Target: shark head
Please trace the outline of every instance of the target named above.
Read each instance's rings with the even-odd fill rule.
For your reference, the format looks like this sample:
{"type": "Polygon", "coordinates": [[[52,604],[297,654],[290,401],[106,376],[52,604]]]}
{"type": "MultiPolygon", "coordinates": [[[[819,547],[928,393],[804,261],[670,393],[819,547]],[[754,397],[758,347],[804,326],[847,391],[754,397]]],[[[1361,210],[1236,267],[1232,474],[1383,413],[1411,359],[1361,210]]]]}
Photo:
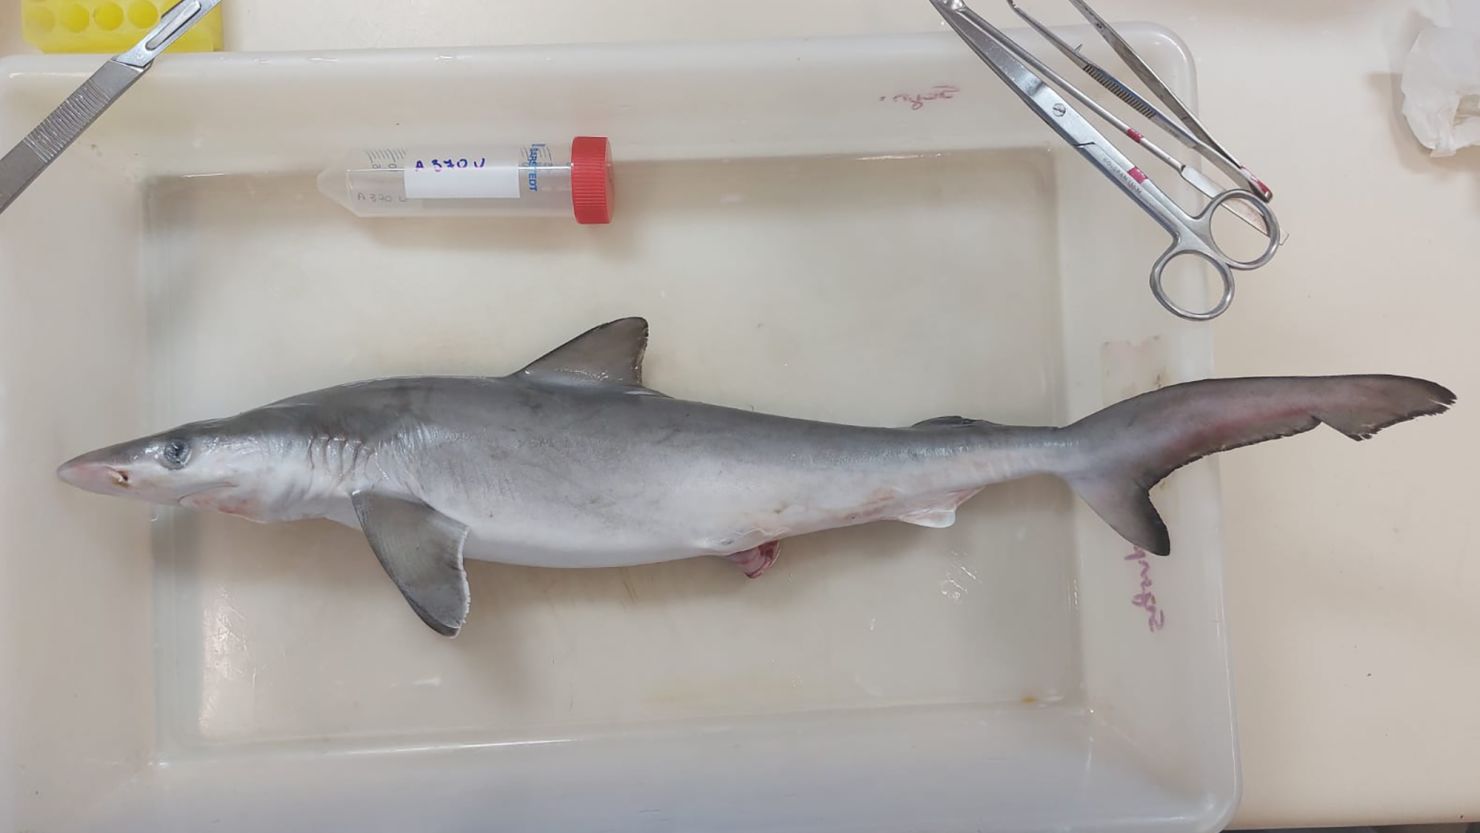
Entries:
{"type": "Polygon", "coordinates": [[[276,499],[290,487],[294,467],[277,465],[282,458],[283,436],[265,432],[249,414],[236,417],[190,423],[165,431],[87,452],[62,464],[56,472],[61,480],[90,492],[145,501],[149,503],[218,511],[258,520],[266,520],[276,499]]]}

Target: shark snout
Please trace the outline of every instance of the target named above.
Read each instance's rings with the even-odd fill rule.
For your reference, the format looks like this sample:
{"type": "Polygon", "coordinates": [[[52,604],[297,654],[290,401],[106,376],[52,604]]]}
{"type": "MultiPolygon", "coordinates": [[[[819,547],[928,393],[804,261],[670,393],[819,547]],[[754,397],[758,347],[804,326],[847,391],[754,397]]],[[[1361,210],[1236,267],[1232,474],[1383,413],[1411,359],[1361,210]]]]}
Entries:
{"type": "Polygon", "coordinates": [[[101,493],[114,493],[129,488],[132,481],[128,467],[89,459],[83,456],[62,464],[57,470],[58,477],[63,481],[84,490],[101,493]]]}

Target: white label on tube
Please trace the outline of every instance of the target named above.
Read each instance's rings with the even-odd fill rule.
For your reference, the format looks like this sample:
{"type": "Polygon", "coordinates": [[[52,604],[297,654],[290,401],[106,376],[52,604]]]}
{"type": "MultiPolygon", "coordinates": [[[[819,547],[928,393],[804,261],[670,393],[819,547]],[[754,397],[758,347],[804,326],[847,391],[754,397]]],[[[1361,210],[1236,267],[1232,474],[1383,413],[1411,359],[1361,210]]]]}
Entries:
{"type": "Polygon", "coordinates": [[[517,166],[491,164],[485,157],[431,157],[414,156],[404,160],[404,186],[407,199],[465,199],[482,198],[507,199],[520,197],[520,185],[517,166]]]}

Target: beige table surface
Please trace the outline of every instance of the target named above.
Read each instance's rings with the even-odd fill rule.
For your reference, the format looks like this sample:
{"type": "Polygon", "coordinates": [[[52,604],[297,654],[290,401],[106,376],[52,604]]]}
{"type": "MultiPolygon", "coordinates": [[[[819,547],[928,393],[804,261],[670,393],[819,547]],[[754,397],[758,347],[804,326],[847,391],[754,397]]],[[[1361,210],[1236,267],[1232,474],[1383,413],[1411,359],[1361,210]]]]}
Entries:
{"type": "MultiPolygon", "coordinates": [[[[1392,0],[1293,0],[1261,2],[1099,0],[1098,9],[1112,20],[1149,20],[1167,26],[1186,40],[1197,62],[1202,113],[1213,132],[1271,183],[1289,242],[1272,265],[1243,279],[1235,309],[1215,323],[1219,375],[1396,372],[1428,376],[1453,388],[1462,400],[1453,414],[1402,427],[1358,447],[1330,431],[1223,455],[1229,608],[1245,785],[1238,827],[1476,820],[1480,815],[1480,523],[1474,477],[1480,446],[1480,148],[1432,161],[1400,120],[1396,72],[1427,11],[1438,5],[1392,0]]],[[[224,0],[228,45],[236,51],[765,37],[934,30],[941,25],[924,0],[564,0],[558,3],[486,0],[224,0]]],[[[0,26],[0,49],[26,52],[14,12],[0,26]]],[[[1041,0],[1031,5],[1052,22],[1072,22],[1068,4],[1041,0]]],[[[977,7],[1008,23],[1007,11],[980,0],[977,7]]]]}

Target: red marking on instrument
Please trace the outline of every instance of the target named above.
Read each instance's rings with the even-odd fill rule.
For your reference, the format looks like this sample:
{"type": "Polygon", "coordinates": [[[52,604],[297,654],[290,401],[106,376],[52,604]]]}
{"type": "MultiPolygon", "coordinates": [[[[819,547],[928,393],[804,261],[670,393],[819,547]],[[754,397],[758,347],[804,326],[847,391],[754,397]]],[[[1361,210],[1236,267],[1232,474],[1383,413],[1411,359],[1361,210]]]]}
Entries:
{"type": "Polygon", "coordinates": [[[1137,183],[1144,183],[1148,177],[1137,167],[1132,167],[1128,173],[1137,183]]]}
{"type": "Polygon", "coordinates": [[[1126,132],[1128,136],[1138,143],[1142,141],[1144,137],[1143,134],[1133,128],[1127,128],[1126,132]]]}

